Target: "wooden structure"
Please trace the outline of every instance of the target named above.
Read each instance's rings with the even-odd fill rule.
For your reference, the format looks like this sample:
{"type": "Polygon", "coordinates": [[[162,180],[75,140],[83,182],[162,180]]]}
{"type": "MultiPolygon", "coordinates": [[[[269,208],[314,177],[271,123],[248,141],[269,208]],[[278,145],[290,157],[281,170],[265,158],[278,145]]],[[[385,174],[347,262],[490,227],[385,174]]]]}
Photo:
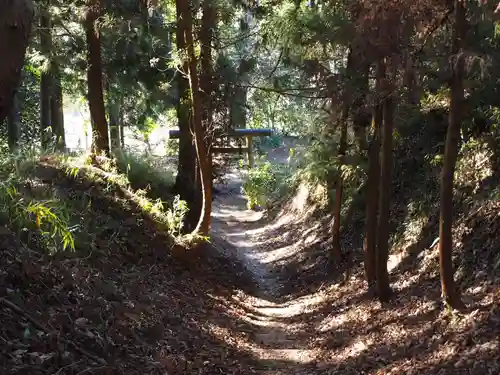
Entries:
{"type": "MultiPolygon", "coordinates": [[[[246,141],[244,147],[211,147],[211,153],[241,153],[245,152],[247,154],[249,167],[254,167],[253,146],[253,137],[272,136],[272,129],[251,129],[243,128],[241,129],[232,129],[229,133],[224,135],[225,137],[232,138],[244,138],[246,141]]],[[[174,139],[178,139],[180,136],[180,130],[169,130],[169,138],[174,139]]]]}

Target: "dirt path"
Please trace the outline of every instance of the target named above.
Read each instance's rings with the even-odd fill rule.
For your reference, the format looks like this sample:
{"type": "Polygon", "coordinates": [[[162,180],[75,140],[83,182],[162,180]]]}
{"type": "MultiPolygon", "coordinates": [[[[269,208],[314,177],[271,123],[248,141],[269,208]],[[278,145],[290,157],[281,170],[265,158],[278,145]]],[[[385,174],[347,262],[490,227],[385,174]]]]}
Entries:
{"type": "Polygon", "coordinates": [[[285,303],[276,302],[281,289],[276,277],[272,273],[269,265],[273,257],[272,253],[273,249],[265,248],[260,245],[261,239],[277,235],[273,230],[272,226],[265,221],[261,212],[246,210],[246,200],[240,192],[241,182],[241,175],[235,170],[230,176],[228,185],[217,187],[220,191],[214,203],[213,222],[212,226],[214,242],[219,249],[229,257],[234,257],[246,267],[253,277],[259,288],[254,296],[250,296],[243,302],[248,306],[250,311],[246,320],[256,327],[253,337],[255,344],[251,347],[255,355],[265,364],[262,369],[264,374],[293,374],[302,375],[313,374],[315,351],[307,347],[308,336],[300,324],[282,323],[293,317],[309,311],[316,302],[312,299],[298,299],[285,303]]]}

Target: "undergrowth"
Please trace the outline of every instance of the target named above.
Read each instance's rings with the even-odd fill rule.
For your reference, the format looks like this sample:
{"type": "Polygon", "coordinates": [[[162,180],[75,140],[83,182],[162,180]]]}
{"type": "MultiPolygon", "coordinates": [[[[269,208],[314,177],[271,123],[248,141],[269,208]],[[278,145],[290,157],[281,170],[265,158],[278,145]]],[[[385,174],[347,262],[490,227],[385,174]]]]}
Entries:
{"type": "Polygon", "coordinates": [[[73,155],[58,154],[50,150],[44,151],[32,146],[19,148],[16,153],[12,153],[5,147],[0,147],[0,224],[17,233],[20,239],[28,243],[35,240],[50,253],[78,248],[91,244],[99,231],[107,230],[104,225],[96,226],[89,218],[96,214],[93,210],[91,197],[81,193],[73,197],[67,196],[68,192],[61,192],[51,182],[43,181],[36,176],[36,169],[41,161],[48,161],[71,180],[82,178],[99,185],[105,194],[111,194],[118,187],[124,191],[127,198],[132,201],[157,224],[159,229],[167,233],[178,242],[189,244],[194,240],[181,235],[184,218],[188,211],[187,204],[178,197],[172,197],[169,192],[173,182],[173,173],[148,160],[129,153],[120,153],[116,159],[100,158],[98,168],[91,166],[91,158],[83,154],[73,155]],[[162,193],[160,197],[152,198],[156,193],[162,193]],[[133,186],[142,186],[139,190],[133,186]]]}
{"type": "MultiPolygon", "coordinates": [[[[244,181],[242,189],[247,198],[247,205],[248,209],[253,209],[259,207],[269,209],[277,202],[289,196],[295,186],[294,177],[294,173],[297,167],[293,159],[293,149],[290,154],[288,164],[274,164],[268,161],[261,159],[257,160],[256,164],[253,168],[249,169],[244,181]]],[[[243,168],[243,163],[241,160],[240,167],[243,168]]]]}
{"type": "Polygon", "coordinates": [[[150,156],[139,155],[135,153],[127,151],[119,151],[114,154],[117,171],[126,177],[133,188],[140,189],[145,189],[149,190],[158,197],[161,197],[170,191],[175,182],[175,177],[173,169],[168,165],[163,162],[164,158],[157,158],[150,156]]]}
{"type": "Polygon", "coordinates": [[[99,166],[106,174],[100,173],[95,169],[89,169],[85,172],[94,179],[101,179],[105,182],[117,185],[129,192],[129,198],[133,201],[158,224],[160,230],[164,230],[178,242],[187,245],[195,240],[182,234],[183,224],[189,209],[186,202],[178,196],[172,197],[170,192],[174,182],[174,175],[172,171],[152,157],[146,157],[127,151],[120,151],[115,153],[115,159],[102,158],[99,166]]]}
{"type": "Polygon", "coordinates": [[[60,250],[75,250],[75,245],[73,232],[78,228],[70,225],[71,212],[69,206],[49,187],[32,178],[32,173],[38,160],[47,153],[30,146],[26,146],[15,153],[10,153],[6,147],[0,148],[0,219],[1,223],[31,241],[35,236],[50,253],[60,250]]]}

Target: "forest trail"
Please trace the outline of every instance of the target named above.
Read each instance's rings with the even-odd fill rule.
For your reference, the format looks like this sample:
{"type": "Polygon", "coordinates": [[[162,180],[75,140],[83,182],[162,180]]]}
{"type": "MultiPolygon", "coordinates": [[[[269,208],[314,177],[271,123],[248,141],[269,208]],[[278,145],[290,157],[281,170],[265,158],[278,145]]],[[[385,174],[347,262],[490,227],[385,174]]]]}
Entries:
{"type": "MultiPolygon", "coordinates": [[[[316,372],[308,368],[315,367],[315,351],[307,346],[307,334],[299,323],[283,323],[306,312],[317,302],[310,298],[299,298],[285,303],[277,300],[280,296],[281,285],[270,266],[276,258],[273,250],[262,246],[262,239],[280,235],[265,219],[263,213],[246,209],[246,200],[241,193],[242,177],[241,172],[234,170],[229,175],[229,182],[225,185],[217,187],[220,191],[214,202],[212,231],[214,246],[227,257],[234,259],[243,264],[254,280],[257,288],[253,296],[246,296],[243,302],[250,310],[246,318],[256,329],[252,334],[255,344],[251,349],[263,365],[262,371],[266,374],[311,374],[316,372]]],[[[285,257],[286,253],[278,256],[285,257]]]]}

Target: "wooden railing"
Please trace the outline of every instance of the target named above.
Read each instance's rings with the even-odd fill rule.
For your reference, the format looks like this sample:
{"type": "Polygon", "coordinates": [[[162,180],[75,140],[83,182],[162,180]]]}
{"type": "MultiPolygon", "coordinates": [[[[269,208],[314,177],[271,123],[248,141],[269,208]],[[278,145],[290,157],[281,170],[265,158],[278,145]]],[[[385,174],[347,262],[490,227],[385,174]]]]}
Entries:
{"type": "MultiPolygon", "coordinates": [[[[253,137],[272,136],[272,129],[235,129],[231,130],[228,134],[225,134],[225,137],[232,138],[244,138],[246,141],[244,147],[212,147],[211,150],[212,153],[240,153],[244,152],[247,154],[249,167],[254,167],[253,146],[253,137]]],[[[169,138],[174,139],[178,139],[180,136],[180,130],[169,130],[169,138]]]]}

